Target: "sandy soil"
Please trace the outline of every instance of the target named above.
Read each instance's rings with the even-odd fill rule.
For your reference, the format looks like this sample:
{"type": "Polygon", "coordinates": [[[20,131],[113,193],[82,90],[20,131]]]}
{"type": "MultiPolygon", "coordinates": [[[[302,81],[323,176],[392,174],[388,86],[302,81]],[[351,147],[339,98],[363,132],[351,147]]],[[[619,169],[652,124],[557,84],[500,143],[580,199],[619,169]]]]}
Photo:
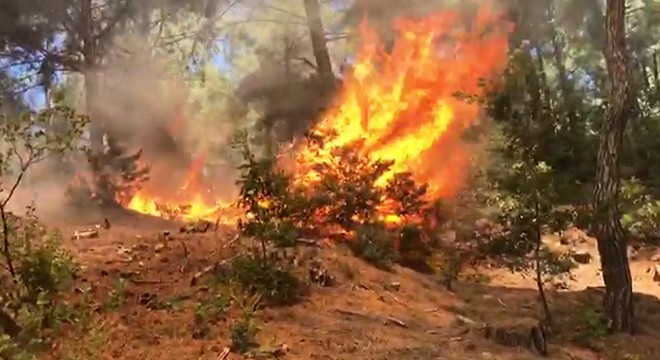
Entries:
{"type": "MultiPolygon", "coordinates": [[[[302,303],[291,307],[264,309],[257,311],[260,345],[265,348],[283,347],[287,349],[284,359],[399,359],[403,360],[424,359],[536,359],[541,358],[525,346],[512,347],[499,345],[484,336],[479,324],[514,328],[517,324],[534,322],[539,314],[533,280],[500,269],[481,269],[455,285],[454,292],[447,291],[434,276],[421,274],[398,266],[391,272],[381,271],[353,257],[344,248],[328,245],[320,249],[304,247],[297,250],[299,258],[317,258],[335,279],[335,285],[327,287],[313,286],[309,295],[302,303]]],[[[85,227],[69,226],[64,228],[66,246],[72,250],[84,268],[77,285],[80,293],[69,301],[75,302],[84,297],[98,305],[90,315],[91,326],[81,331],[72,326],[67,337],[57,341],[53,351],[44,357],[55,359],[242,359],[238,354],[223,355],[224,348],[229,345],[229,327],[241,314],[231,312],[211,325],[209,334],[203,338],[195,338],[194,313],[196,306],[210,296],[208,287],[201,281],[192,286],[191,281],[196,273],[231,256],[242,247],[231,228],[224,227],[201,234],[180,234],[177,225],[158,221],[145,225],[143,219],[115,221],[111,230],[101,230],[99,238],[70,240],[71,233],[85,227]],[[106,305],[115,295],[119,278],[126,279],[122,302],[110,310],[106,305]]],[[[592,261],[579,267],[571,278],[556,286],[569,289],[550,291],[551,304],[559,331],[549,335],[549,359],[614,359],[619,360],[660,359],[660,288],[647,271],[652,265],[653,250],[639,250],[632,265],[638,299],[637,313],[640,320],[640,333],[634,339],[625,335],[601,337],[589,317],[599,303],[601,281],[594,241],[575,232],[563,245],[557,236],[546,239],[553,246],[568,247],[592,253],[592,261]]]]}

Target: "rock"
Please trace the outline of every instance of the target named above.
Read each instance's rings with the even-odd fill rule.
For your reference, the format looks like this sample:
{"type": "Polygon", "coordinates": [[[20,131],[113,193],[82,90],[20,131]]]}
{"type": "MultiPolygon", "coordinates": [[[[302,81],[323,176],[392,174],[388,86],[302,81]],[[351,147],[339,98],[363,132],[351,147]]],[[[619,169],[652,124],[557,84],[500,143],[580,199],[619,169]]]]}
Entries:
{"type": "Polygon", "coordinates": [[[120,255],[128,255],[132,253],[132,249],[126,248],[122,246],[119,246],[116,251],[117,254],[120,255]]]}
{"type": "Polygon", "coordinates": [[[184,225],[180,228],[180,232],[183,233],[191,234],[196,233],[206,233],[210,228],[212,224],[212,223],[209,222],[204,220],[200,220],[193,223],[184,225]]]}
{"type": "Polygon", "coordinates": [[[158,253],[162,252],[165,248],[165,244],[163,243],[159,243],[154,246],[154,250],[157,254],[158,253]]]}
{"type": "Polygon", "coordinates": [[[660,264],[655,264],[653,268],[653,281],[660,283],[660,264]]]}
{"type": "Polygon", "coordinates": [[[650,260],[654,262],[660,262],[660,251],[656,251],[656,253],[652,256],[650,260]]]}
{"type": "Polygon", "coordinates": [[[592,255],[589,252],[585,251],[581,251],[574,253],[572,256],[574,261],[580,264],[586,264],[590,263],[592,259],[592,255]]]}
{"type": "Polygon", "coordinates": [[[569,290],[569,287],[568,283],[561,279],[554,279],[552,283],[553,287],[557,290],[569,290]]]}
{"type": "Polygon", "coordinates": [[[99,231],[96,229],[86,229],[88,230],[75,231],[72,238],[75,240],[86,239],[98,238],[99,236],[99,231]]]}
{"type": "Polygon", "coordinates": [[[392,283],[388,284],[386,288],[389,290],[394,291],[399,291],[401,287],[401,283],[399,282],[390,282],[392,283]]]}

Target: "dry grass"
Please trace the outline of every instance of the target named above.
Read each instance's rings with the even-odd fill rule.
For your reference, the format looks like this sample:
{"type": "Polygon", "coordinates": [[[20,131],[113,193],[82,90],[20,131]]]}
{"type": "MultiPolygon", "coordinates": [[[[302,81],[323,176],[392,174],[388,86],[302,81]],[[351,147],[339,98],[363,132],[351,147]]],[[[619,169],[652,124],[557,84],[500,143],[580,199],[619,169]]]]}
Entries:
{"type": "MultiPolygon", "coordinates": [[[[335,278],[336,284],[330,287],[313,286],[309,296],[300,304],[284,308],[261,309],[256,313],[260,330],[257,339],[263,350],[286,346],[286,359],[399,359],[403,360],[424,359],[538,359],[538,355],[523,347],[514,348],[498,345],[486,339],[478,328],[461,320],[462,316],[496,326],[508,326],[535,320],[537,313],[536,294],[525,279],[497,271],[480,272],[480,276],[455,284],[456,293],[446,291],[434,277],[398,267],[391,272],[380,271],[349,255],[348,251],[340,247],[326,246],[320,249],[300,247],[295,255],[304,263],[311,258],[318,259],[335,278]],[[486,275],[494,277],[488,284],[473,279],[483,279],[486,275]]],[[[209,333],[203,338],[193,338],[195,310],[209,298],[212,288],[201,282],[191,287],[194,274],[244,249],[230,229],[196,235],[178,234],[174,225],[171,229],[134,230],[115,226],[96,239],[78,240],[69,244],[85,268],[78,288],[89,288],[86,304],[93,304],[86,328],[82,330],[71,327],[45,358],[56,359],[242,359],[238,354],[221,355],[230,342],[230,328],[243,314],[240,308],[249,306],[251,300],[236,293],[224,294],[245,306],[233,307],[209,326],[209,333]],[[126,279],[120,290],[117,284],[121,277],[126,279]],[[172,233],[166,240],[162,233],[167,230],[172,233]]],[[[627,336],[604,337],[590,317],[598,298],[597,290],[553,293],[552,300],[558,331],[550,336],[550,359],[660,359],[660,349],[655,345],[660,336],[660,303],[657,297],[639,294],[639,310],[642,332],[634,339],[627,336]]],[[[71,302],[84,296],[79,294],[71,302]]]]}

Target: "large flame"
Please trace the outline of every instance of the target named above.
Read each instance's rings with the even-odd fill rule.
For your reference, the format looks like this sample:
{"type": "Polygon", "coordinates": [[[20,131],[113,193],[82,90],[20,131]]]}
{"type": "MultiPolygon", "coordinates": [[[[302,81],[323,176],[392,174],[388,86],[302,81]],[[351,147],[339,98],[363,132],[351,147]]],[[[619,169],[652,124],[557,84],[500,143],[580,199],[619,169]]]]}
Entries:
{"type": "Polygon", "coordinates": [[[323,148],[307,147],[297,154],[297,172],[300,181],[313,181],[320,176],[313,169],[313,164],[330,160],[338,148],[362,141],[361,152],[373,160],[390,160],[395,162],[390,172],[386,173],[379,181],[383,184],[397,172],[411,172],[416,181],[429,184],[429,195],[437,198],[451,195],[459,189],[469,160],[469,152],[461,139],[461,133],[479,119],[479,105],[457,94],[479,96],[484,94],[483,81],[502,72],[507,62],[509,26],[499,14],[484,6],[477,14],[469,28],[462,24],[462,17],[456,12],[447,11],[416,20],[406,19],[397,22],[398,39],[390,53],[385,52],[376,33],[362,22],[362,46],[351,74],[346,77],[339,104],[325,115],[315,129],[317,134],[336,134],[324,143],[323,148]]]}
{"type": "Polygon", "coordinates": [[[126,205],[127,208],[140,213],[160,217],[187,221],[204,220],[224,224],[233,223],[236,218],[236,210],[231,203],[220,201],[212,201],[208,199],[212,196],[201,183],[200,178],[206,155],[202,152],[192,163],[186,174],[181,187],[173,191],[168,195],[159,195],[152,191],[148,187],[136,193],[126,205]]]}
{"type": "MultiPolygon", "coordinates": [[[[347,75],[336,106],[323,117],[314,130],[319,135],[337,134],[328,137],[322,149],[310,147],[297,149],[295,176],[299,183],[314,181],[320,177],[313,169],[320,162],[332,162],[336,149],[361,142],[360,152],[373,160],[395,160],[394,167],[379,180],[384,183],[397,172],[411,172],[416,181],[429,184],[429,195],[435,198],[451,196],[461,187],[468,164],[470,148],[461,141],[461,135],[467,127],[478,122],[480,107],[457,94],[480,96],[484,94],[483,81],[502,72],[507,62],[509,25],[500,14],[484,5],[469,26],[463,22],[464,18],[458,12],[446,11],[420,19],[407,19],[396,22],[398,38],[390,53],[385,51],[375,31],[367,26],[366,20],[361,27],[361,44],[352,73],[347,75]]],[[[171,196],[159,197],[144,191],[135,195],[126,207],[139,212],[162,217],[179,204],[190,205],[183,218],[215,220],[228,208],[227,204],[207,201],[197,181],[202,159],[192,165],[188,177],[178,193],[171,196]]]]}

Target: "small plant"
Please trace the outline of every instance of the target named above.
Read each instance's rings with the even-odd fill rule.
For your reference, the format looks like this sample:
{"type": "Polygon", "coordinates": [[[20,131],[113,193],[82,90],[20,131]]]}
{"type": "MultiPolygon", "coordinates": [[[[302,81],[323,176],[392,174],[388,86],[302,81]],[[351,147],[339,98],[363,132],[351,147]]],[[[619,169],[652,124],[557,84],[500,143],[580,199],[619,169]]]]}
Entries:
{"type": "Polygon", "coordinates": [[[630,234],[639,239],[648,240],[657,242],[660,238],[660,200],[654,199],[648,192],[645,186],[638,180],[634,178],[621,182],[621,195],[622,203],[621,207],[622,213],[622,225],[628,230],[630,234]]]}
{"type": "Polygon", "coordinates": [[[256,336],[259,330],[255,324],[251,314],[246,314],[246,315],[231,326],[230,333],[231,349],[235,352],[242,354],[245,354],[258,345],[256,340],[256,336]]]}
{"type": "Polygon", "coordinates": [[[285,247],[294,245],[298,235],[299,224],[296,224],[296,217],[302,216],[301,211],[306,206],[295,206],[299,198],[293,195],[290,189],[290,178],[275,167],[274,158],[267,158],[258,160],[248,145],[247,138],[240,142],[235,146],[241,146],[245,162],[239,168],[242,173],[241,178],[238,182],[240,189],[239,205],[245,209],[247,215],[247,219],[238,223],[239,231],[246,236],[254,237],[260,240],[262,245],[262,255],[265,259],[267,243],[271,242],[278,246],[285,247]]]}
{"type": "Polygon", "coordinates": [[[193,338],[199,339],[207,337],[211,332],[211,327],[210,325],[220,320],[221,316],[225,314],[231,305],[230,300],[220,294],[219,294],[205,301],[199,303],[194,312],[193,334],[193,338]]]}
{"type": "Polygon", "coordinates": [[[309,151],[332,151],[335,156],[311,165],[311,169],[297,170],[298,176],[308,170],[309,181],[293,181],[289,175],[279,168],[273,157],[258,159],[249,147],[244,133],[244,139],[235,143],[242,148],[245,163],[241,166],[242,176],[239,182],[241,192],[239,204],[246,210],[245,220],[239,223],[239,229],[244,235],[257,238],[261,243],[262,258],[265,258],[268,243],[281,247],[294,245],[301,234],[347,239],[355,254],[379,267],[388,268],[396,262],[420,270],[429,270],[427,260],[431,254],[430,240],[438,225],[444,221],[434,209],[435,204],[428,204],[425,199],[427,194],[426,186],[416,184],[410,173],[388,174],[392,168],[393,163],[389,161],[372,161],[359,151],[361,144],[357,143],[334,149],[323,149],[326,139],[319,134],[310,134],[308,139],[309,151]]]}
{"type": "Polygon", "coordinates": [[[348,241],[350,249],[354,254],[377,267],[388,271],[398,260],[398,254],[394,244],[395,240],[395,235],[382,224],[376,223],[377,224],[361,225],[356,229],[354,238],[348,241]]]}
{"type": "Polygon", "coordinates": [[[304,285],[291,268],[274,258],[268,257],[264,258],[254,254],[248,254],[235,257],[231,263],[232,279],[235,281],[248,293],[261,296],[262,300],[271,305],[291,305],[298,301],[304,289],[304,285]]]}
{"type": "Polygon", "coordinates": [[[126,283],[123,278],[119,278],[115,283],[114,287],[112,289],[109,293],[109,297],[106,301],[105,306],[109,309],[114,310],[120,307],[125,303],[126,297],[126,283]]]}
{"type": "Polygon", "coordinates": [[[217,321],[220,316],[226,313],[231,303],[224,295],[219,294],[211,298],[206,301],[199,303],[195,310],[194,317],[196,322],[212,322],[217,321]]]}
{"type": "Polygon", "coordinates": [[[580,339],[584,341],[605,337],[608,333],[607,325],[602,316],[598,311],[588,306],[585,306],[578,310],[576,319],[579,325],[578,328],[580,331],[580,339]]]}

